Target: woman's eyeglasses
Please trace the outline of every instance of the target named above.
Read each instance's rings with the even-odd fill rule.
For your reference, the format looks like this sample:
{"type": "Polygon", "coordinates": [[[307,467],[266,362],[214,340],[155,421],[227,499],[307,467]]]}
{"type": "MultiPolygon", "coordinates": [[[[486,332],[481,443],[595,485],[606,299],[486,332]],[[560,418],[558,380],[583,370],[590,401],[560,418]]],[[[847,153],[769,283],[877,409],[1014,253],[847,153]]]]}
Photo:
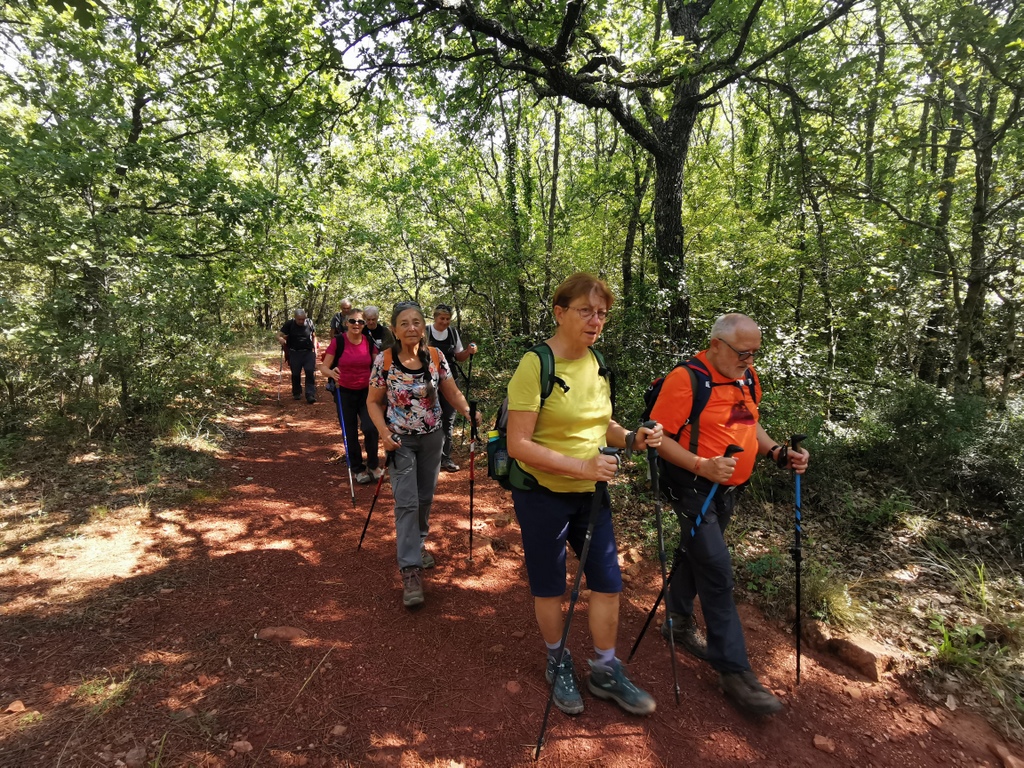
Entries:
{"type": "Polygon", "coordinates": [[[366,320],[360,319],[353,319],[351,318],[347,321],[349,325],[364,325],[366,320]]]}
{"type": "Polygon", "coordinates": [[[572,307],[570,306],[565,309],[571,309],[577,312],[584,321],[588,321],[596,315],[599,321],[603,323],[607,320],[609,314],[609,310],[596,310],[590,307],[572,307]]]}

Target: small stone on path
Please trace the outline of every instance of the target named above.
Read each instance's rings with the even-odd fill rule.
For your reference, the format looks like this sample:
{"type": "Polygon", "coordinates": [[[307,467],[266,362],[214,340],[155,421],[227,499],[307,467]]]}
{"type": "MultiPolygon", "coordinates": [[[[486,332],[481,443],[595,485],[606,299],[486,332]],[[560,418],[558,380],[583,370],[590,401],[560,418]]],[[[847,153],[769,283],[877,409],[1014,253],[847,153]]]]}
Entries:
{"type": "Polygon", "coordinates": [[[505,687],[508,693],[512,694],[516,694],[520,693],[522,689],[521,684],[516,681],[508,681],[505,687]]]}
{"type": "Polygon", "coordinates": [[[145,746],[136,746],[125,755],[124,761],[127,768],[141,768],[145,765],[147,754],[145,746]]]}
{"type": "Polygon", "coordinates": [[[309,635],[303,630],[295,627],[280,626],[276,627],[266,627],[260,630],[256,635],[256,639],[263,640],[278,640],[291,641],[305,638],[309,635]]]}
{"type": "Polygon", "coordinates": [[[26,710],[25,706],[21,700],[15,700],[6,708],[5,713],[20,713],[26,710]]]}
{"type": "Polygon", "coordinates": [[[237,753],[243,754],[251,752],[253,748],[250,742],[244,740],[240,740],[232,743],[232,749],[237,753]]]}
{"type": "Polygon", "coordinates": [[[813,739],[814,747],[819,750],[830,754],[834,753],[836,748],[833,740],[827,737],[820,735],[815,735],[813,739]]]}

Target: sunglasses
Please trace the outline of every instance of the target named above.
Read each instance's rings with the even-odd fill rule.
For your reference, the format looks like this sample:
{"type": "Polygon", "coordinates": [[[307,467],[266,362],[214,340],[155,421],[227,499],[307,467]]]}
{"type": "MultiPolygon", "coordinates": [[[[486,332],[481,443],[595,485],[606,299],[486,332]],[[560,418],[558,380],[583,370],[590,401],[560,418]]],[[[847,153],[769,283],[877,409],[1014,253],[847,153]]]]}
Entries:
{"type": "Polygon", "coordinates": [[[348,319],[348,321],[347,321],[349,325],[363,325],[365,324],[365,320],[361,319],[348,319]]]}
{"type": "Polygon", "coordinates": [[[398,311],[410,308],[414,308],[421,309],[421,305],[415,301],[408,300],[397,303],[394,308],[397,312],[398,311]]]}

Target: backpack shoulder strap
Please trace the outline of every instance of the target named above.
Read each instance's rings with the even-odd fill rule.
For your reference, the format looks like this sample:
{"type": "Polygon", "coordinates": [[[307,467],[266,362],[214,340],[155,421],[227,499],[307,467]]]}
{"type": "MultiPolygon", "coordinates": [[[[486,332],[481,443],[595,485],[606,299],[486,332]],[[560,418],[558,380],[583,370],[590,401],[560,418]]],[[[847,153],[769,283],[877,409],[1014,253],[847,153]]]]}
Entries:
{"type": "Polygon", "coordinates": [[[547,344],[542,342],[529,350],[537,355],[540,361],[540,371],[541,399],[540,405],[542,409],[546,400],[550,395],[557,380],[560,383],[564,390],[568,389],[563,381],[562,381],[554,374],[554,355],[552,349],[547,344]]]}
{"type": "Polygon", "coordinates": [[[700,415],[709,401],[712,390],[712,384],[711,375],[704,364],[696,357],[692,357],[682,365],[690,376],[692,396],[691,411],[686,423],[690,425],[691,429],[690,442],[688,448],[691,453],[697,455],[700,427],[700,415]]]}
{"type": "Polygon", "coordinates": [[[752,399],[755,404],[759,404],[762,393],[759,382],[752,369],[748,368],[745,372],[745,376],[744,377],[752,399]]]}
{"type": "Polygon", "coordinates": [[[598,350],[593,347],[588,347],[599,365],[599,375],[608,379],[610,386],[610,396],[613,412],[615,411],[616,391],[614,371],[608,367],[602,354],[598,350]]]}

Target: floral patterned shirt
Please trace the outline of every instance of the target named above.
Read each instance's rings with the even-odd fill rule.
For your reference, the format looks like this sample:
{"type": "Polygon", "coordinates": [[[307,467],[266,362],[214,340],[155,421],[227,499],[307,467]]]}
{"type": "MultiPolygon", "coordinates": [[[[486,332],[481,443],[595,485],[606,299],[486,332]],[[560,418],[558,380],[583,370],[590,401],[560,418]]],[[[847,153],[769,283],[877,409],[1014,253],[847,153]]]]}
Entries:
{"type": "Polygon", "coordinates": [[[439,428],[441,420],[440,383],[452,375],[444,355],[439,355],[436,364],[432,353],[429,371],[436,392],[432,404],[426,400],[427,380],[424,370],[409,370],[402,365],[395,354],[387,350],[377,355],[371,371],[369,386],[386,390],[387,401],[386,420],[391,430],[398,434],[426,434],[439,428]],[[391,367],[384,371],[384,358],[387,353],[391,358],[391,367]]]}

